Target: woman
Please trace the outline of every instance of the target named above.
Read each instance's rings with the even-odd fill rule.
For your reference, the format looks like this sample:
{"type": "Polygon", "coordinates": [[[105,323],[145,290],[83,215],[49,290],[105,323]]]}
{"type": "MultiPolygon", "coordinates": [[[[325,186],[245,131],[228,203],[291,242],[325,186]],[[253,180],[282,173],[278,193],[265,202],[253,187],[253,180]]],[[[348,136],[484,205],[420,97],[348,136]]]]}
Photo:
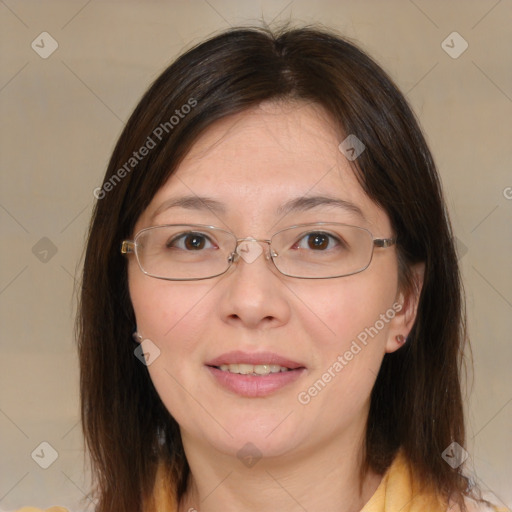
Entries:
{"type": "Polygon", "coordinates": [[[383,70],[353,44],[331,33],[307,28],[273,33],[260,29],[235,29],[219,35],[185,53],[159,77],[137,106],[116,146],[95,206],[85,260],[79,322],[83,427],[92,462],[98,512],[165,511],[297,510],[350,512],[487,510],[470,499],[476,492],[462,473],[465,437],[459,374],[465,335],[460,281],[452,234],[434,162],[409,105],[383,70]]]}

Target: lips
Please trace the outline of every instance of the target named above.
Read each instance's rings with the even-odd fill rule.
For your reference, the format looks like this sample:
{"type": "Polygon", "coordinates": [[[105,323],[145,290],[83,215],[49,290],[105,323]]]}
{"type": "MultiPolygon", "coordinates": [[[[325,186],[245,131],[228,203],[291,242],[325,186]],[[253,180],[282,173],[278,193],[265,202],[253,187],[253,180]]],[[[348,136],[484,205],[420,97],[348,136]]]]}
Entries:
{"type": "Polygon", "coordinates": [[[267,375],[271,373],[277,373],[281,372],[294,371],[287,368],[279,365],[269,364],[253,365],[249,364],[222,364],[218,369],[232,373],[246,375],[267,375]]]}
{"type": "Polygon", "coordinates": [[[276,392],[296,380],[306,371],[306,367],[300,363],[270,352],[250,353],[235,351],[219,356],[207,362],[206,366],[216,383],[220,384],[225,389],[242,397],[264,397],[276,392]]]}
{"type": "Polygon", "coordinates": [[[240,351],[233,351],[221,355],[207,362],[206,365],[212,367],[219,367],[222,365],[246,364],[244,365],[275,365],[292,370],[306,367],[300,363],[283,357],[277,354],[269,352],[251,353],[240,351]]]}

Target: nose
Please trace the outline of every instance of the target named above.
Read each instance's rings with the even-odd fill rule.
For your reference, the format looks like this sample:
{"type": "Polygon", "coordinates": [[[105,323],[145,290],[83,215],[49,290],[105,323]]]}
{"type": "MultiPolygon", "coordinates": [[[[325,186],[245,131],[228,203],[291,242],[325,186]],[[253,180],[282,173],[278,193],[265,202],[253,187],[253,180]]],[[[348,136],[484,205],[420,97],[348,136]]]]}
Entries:
{"type": "Polygon", "coordinates": [[[219,306],[223,321],[235,326],[242,326],[253,329],[266,329],[284,325],[290,319],[290,306],[286,293],[287,289],[279,273],[270,260],[270,247],[268,241],[251,238],[239,239],[236,250],[233,255],[234,267],[224,276],[224,287],[219,306]]]}

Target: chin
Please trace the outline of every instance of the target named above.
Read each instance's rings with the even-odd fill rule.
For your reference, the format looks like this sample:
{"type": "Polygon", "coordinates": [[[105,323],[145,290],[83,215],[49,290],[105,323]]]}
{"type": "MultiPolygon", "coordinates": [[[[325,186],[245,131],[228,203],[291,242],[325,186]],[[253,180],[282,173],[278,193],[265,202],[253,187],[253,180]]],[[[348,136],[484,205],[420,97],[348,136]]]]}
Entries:
{"type": "Polygon", "coordinates": [[[216,419],[224,428],[209,417],[192,421],[188,418],[182,428],[182,434],[186,431],[185,437],[200,439],[202,444],[206,443],[216,450],[227,455],[239,458],[246,456],[273,457],[284,456],[291,453],[311,438],[311,432],[307,433],[307,427],[303,422],[299,425],[294,413],[289,414],[291,410],[284,414],[282,410],[278,412],[260,411],[244,412],[239,410],[230,415],[224,408],[224,414],[216,419]]]}

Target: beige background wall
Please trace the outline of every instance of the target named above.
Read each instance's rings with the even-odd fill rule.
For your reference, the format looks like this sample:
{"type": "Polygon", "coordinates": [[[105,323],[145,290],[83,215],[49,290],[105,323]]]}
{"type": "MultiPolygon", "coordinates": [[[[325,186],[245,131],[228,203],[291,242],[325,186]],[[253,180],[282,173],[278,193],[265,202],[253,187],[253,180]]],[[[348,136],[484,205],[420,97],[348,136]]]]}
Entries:
{"type": "Polygon", "coordinates": [[[0,409],[0,509],[9,510],[28,503],[40,506],[60,504],[77,511],[86,509],[79,502],[88,486],[83,471],[82,440],[78,424],[77,365],[73,335],[74,289],[86,228],[93,203],[93,189],[99,186],[113,145],[132,109],[149,84],[178,53],[214,32],[232,25],[291,20],[298,22],[323,22],[356,40],[387,69],[406,94],[423,125],[440,169],[457,236],[468,299],[469,325],[475,359],[474,386],[468,407],[470,464],[475,466],[475,478],[502,503],[512,504],[512,467],[510,459],[512,413],[511,364],[512,272],[512,174],[511,170],[512,66],[512,4],[509,0],[453,1],[426,1],[234,0],[118,1],[112,0],[46,1],[1,0],[0,130],[1,152],[0,226],[2,231],[0,277],[1,364],[0,409]],[[44,60],[30,45],[35,39],[39,53],[49,52],[52,42],[40,33],[48,32],[58,44],[58,49],[44,60]],[[47,441],[59,455],[47,470],[36,464],[52,462],[50,447],[36,448],[47,441]],[[454,31],[462,35],[449,37],[443,50],[442,43],[454,31]]]}

